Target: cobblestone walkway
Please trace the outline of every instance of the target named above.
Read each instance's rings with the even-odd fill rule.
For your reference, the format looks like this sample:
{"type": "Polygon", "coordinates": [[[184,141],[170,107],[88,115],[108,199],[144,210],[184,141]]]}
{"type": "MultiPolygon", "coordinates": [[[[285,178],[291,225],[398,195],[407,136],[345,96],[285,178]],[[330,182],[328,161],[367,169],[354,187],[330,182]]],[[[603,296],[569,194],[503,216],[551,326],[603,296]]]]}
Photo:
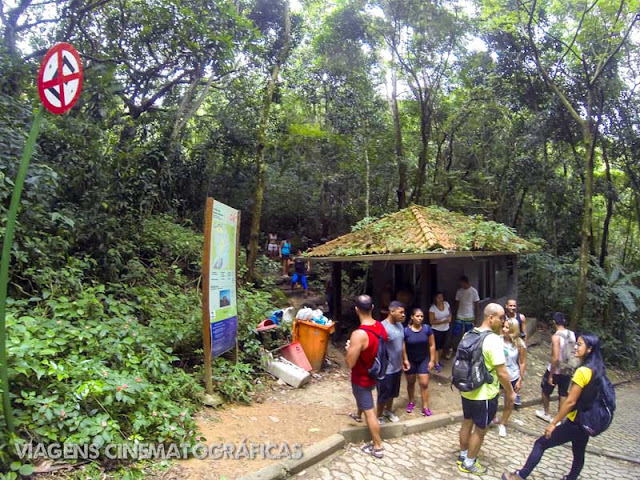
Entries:
{"type": "MultiPolygon", "coordinates": [[[[458,441],[459,424],[427,432],[384,441],[385,455],[384,459],[375,459],[362,453],[358,445],[351,445],[338,454],[294,477],[306,480],[425,480],[471,479],[479,477],[459,472],[455,463],[459,448],[458,441]]],[[[544,430],[544,423],[535,417],[535,408],[529,408],[512,414],[511,423],[517,428],[509,428],[507,438],[500,438],[494,428],[488,432],[480,454],[480,462],[490,470],[482,478],[486,480],[498,480],[503,472],[512,470],[523,465],[535,440],[544,430]],[[519,430],[529,431],[529,435],[519,430]]],[[[617,454],[637,458],[636,450],[640,442],[640,418],[637,409],[640,386],[620,386],[617,390],[617,410],[613,425],[606,433],[590,441],[589,446],[602,448],[617,454]]],[[[609,479],[636,480],[640,478],[640,465],[588,452],[585,464],[580,479],[609,479]]],[[[560,447],[547,451],[538,467],[529,478],[535,480],[559,479],[569,471],[571,462],[571,452],[569,448],[560,447]]]]}

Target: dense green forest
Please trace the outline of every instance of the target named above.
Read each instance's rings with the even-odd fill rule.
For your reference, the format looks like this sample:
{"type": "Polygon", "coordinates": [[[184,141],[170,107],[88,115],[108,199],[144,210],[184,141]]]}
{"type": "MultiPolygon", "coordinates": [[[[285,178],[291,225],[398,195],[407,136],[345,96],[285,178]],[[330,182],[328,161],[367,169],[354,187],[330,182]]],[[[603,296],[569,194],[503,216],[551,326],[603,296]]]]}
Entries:
{"type": "Polygon", "coordinates": [[[437,206],[503,223],[542,246],[542,253],[521,258],[521,306],[530,315],[544,316],[557,309],[572,313],[573,326],[597,331],[605,340],[608,361],[637,369],[640,356],[638,300],[640,295],[640,7],[638,0],[370,0],[209,0],[10,0],[0,2],[0,215],[3,230],[19,159],[39,101],[35,81],[44,52],[59,40],[74,44],[86,70],[79,103],[65,116],[46,115],[25,187],[12,254],[7,321],[9,372],[16,430],[0,434],[0,465],[29,474],[30,466],[12,462],[13,443],[37,440],[105,443],[130,440],[193,442],[197,434],[192,417],[201,390],[199,277],[205,197],[210,196],[242,211],[243,285],[239,292],[243,362],[236,365],[216,360],[217,388],[230,399],[247,400],[248,375],[256,358],[256,342],[251,329],[276,299],[260,273],[267,230],[291,236],[296,247],[338,236],[366,217],[377,217],[414,203],[437,206]]]}

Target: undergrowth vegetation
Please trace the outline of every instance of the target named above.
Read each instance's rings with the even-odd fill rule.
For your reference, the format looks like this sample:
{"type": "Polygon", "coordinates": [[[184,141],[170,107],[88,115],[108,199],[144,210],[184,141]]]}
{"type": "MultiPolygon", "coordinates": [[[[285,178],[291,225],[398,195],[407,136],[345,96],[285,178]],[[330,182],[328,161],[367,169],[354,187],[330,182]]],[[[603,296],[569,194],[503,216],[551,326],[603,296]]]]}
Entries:
{"type": "MultiPolygon", "coordinates": [[[[108,444],[129,442],[195,444],[198,433],[192,414],[199,408],[198,397],[203,391],[202,373],[201,305],[199,282],[203,237],[191,228],[177,224],[169,216],[156,216],[144,221],[133,239],[123,243],[123,250],[109,254],[122,260],[117,282],[100,282],[100,263],[87,255],[80,258],[69,256],[64,264],[56,269],[52,263],[36,265],[17,280],[31,287],[29,292],[15,281],[11,286],[7,322],[9,371],[16,437],[0,433],[0,468],[5,471],[12,469],[28,475],[32,466],[15,461],[14,445],[45,443],[90,444],[102,449],[108,444]]],[[[258,291],[251,285],[241,285],[238,291],[241,355],[238,365],[219,357],[214,363],[214,385],[219,394],[229,401],[251,402],[253,364],[260,355],[254,325],[273,309],[268,291],[258,291]]]]}

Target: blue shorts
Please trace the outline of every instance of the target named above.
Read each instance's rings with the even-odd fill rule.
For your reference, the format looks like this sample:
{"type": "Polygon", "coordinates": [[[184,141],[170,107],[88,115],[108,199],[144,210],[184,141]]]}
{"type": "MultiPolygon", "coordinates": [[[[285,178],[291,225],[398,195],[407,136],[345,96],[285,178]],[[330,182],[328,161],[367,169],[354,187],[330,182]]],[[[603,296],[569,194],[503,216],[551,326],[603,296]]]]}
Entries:
{"type": "Polygon", "coordinates": [[[389,374],[386,374],[383,380],[379,381],[377,385],[378,396],[377,400],[379,404],[386,404],[388,401],[398,397],[400,392],[401,375],[401,371],[389,374]]]}
{"type": "Polygon", "coordinates": [[[473,329],[474,325],[474,321],[463,321],[459,319],[456,319],[452,327],[452,336],[454,337],[462,335],[467,332],[473,329]]]}
{"type": "Polygon", "coordinates": [[[352,391],[354,396],[356,400],[357,408],[363,411],[370,410],[374,408],[373,394],[372,394],[374,387],[363,387],[356,384],[352,382],[352,391]]]}
{"type": "Polygon", "coordinates": [[[430,361],[429,356],[423,360],[419,362],[414,362],[410,360],[410,368],[406,372],[407,375],[422,374],[429,374],[428,366],[430,361]]]}
{"type": "Polygon", "coordinates": [[[299,281],[301,284],[304,290],[307,290],[308,287],[307,282],[306,275],[295,273],[294,273],[292,277],[291,282],[292,288],[299,281]]]}

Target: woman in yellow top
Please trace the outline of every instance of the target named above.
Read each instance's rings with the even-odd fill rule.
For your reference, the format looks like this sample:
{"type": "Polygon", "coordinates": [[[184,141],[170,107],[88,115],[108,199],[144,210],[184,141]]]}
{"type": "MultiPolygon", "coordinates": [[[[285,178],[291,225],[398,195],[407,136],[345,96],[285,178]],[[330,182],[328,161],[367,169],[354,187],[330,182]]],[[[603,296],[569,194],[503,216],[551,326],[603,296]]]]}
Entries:
{"type": "Polygon", "coordinates": [[[601,352],[600,340],[595,334],[585,333],[577,339],[575,346],[575,355],[580,358],[582,365],[575,371],[567,398],[555,417],[546,429],[544,435],[537,439],[524,467],[513,473],[506,473],[502,475],[502,480],[519,480],[526,479],[539,462],[545,450],[571,441],[573,454],[572,470],[561,480],[577,480],[584,464],[586,447],[589,439],[588,435],[575,420],[578,413],[582,408],[595,398],[597,387],[601,382],[596,381],[604,376],[606,372],[601,352]],[[558,423],[567,416],[567,420],[560,424],[558,423]]]}

